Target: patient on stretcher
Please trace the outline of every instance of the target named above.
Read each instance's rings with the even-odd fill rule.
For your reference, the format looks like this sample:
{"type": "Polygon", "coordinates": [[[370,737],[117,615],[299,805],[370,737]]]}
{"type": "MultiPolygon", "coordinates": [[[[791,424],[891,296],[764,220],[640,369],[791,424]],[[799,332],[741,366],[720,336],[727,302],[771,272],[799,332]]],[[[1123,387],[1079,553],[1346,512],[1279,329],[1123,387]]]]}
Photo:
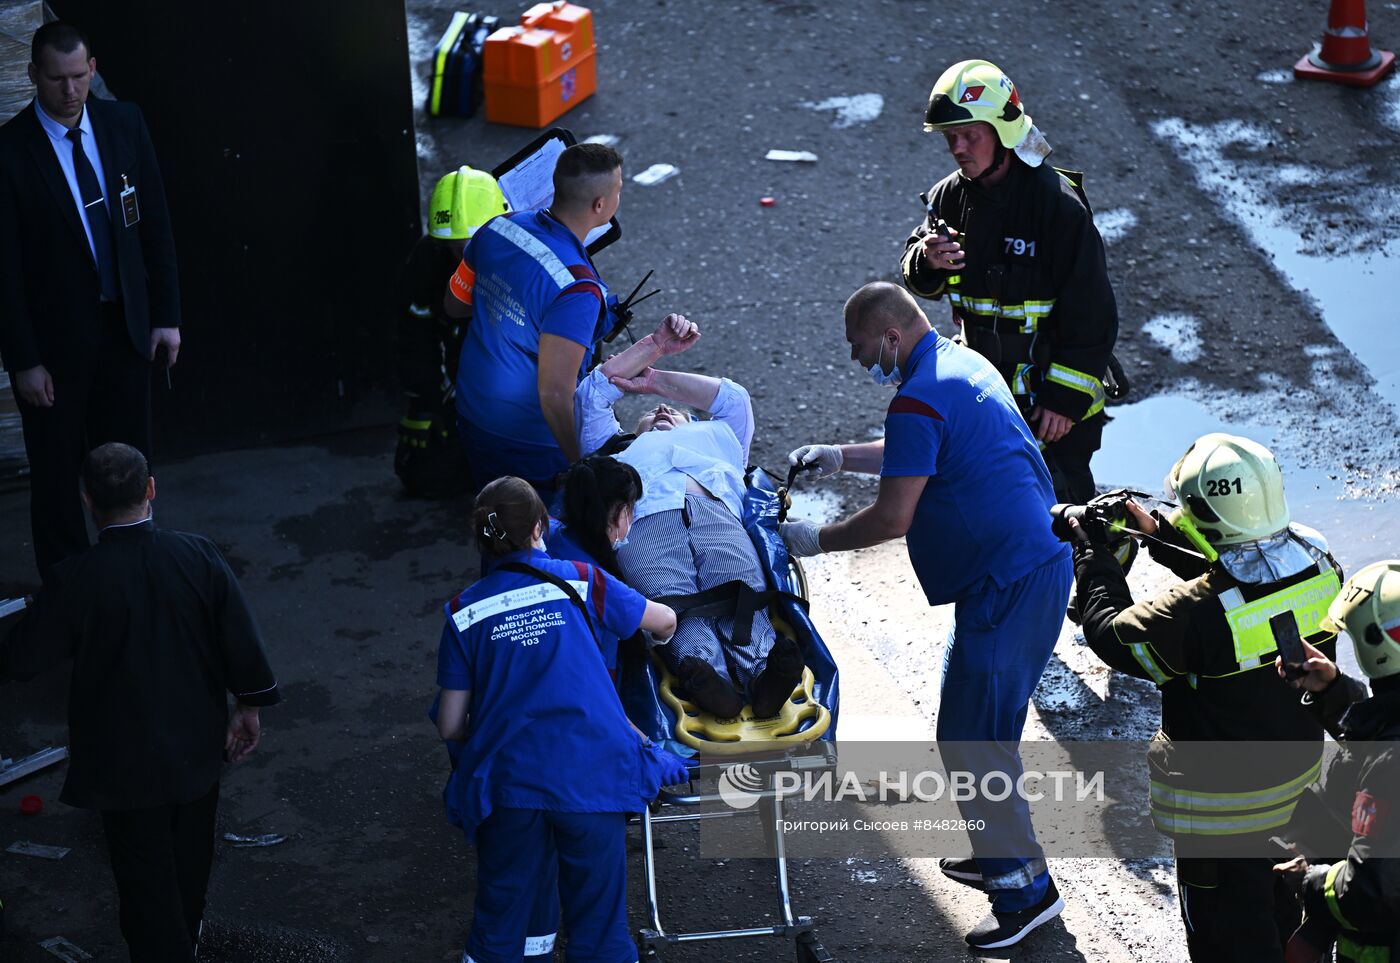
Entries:
{"type": "MultiPolygon", "coordinates": [[[[595,369],[580,383],[574,399],[581,451],[609,450],[622,433],[612,405],[625,394],[651,394],[665,400],[638,420],[635,440],[614,457],[636,469],[643,483],[630,532],[615,554],[625,580],[647,598],[693,595],[737,581],[760,593],[768,588],[756,550],[742,523],[745,472],[753,430],[753,411],[747,390],[727,379],[651,367],[663,357],[686,350],[700,339],[698,328],[681,315],[668,315],[655,332],[595,369]],[[676,404],[710,412],[712,420],[695,420],[676,404]]],[[[729,614],[682,616],[675,635],[657,651],[698,707],[723,719],[737,716],[747,700],[757,717],[775,716],[802,678],[803,662],[797,641],[778,636],[764,606],[750,613],[741,605],[729,614]]]]}

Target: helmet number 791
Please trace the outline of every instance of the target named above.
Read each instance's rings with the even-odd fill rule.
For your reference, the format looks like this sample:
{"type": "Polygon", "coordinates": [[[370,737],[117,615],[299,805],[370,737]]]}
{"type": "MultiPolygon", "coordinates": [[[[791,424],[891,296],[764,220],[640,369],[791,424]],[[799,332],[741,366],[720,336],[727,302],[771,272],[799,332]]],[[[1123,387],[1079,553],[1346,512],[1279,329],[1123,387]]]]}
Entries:
{"type": "Polygon", "coordinates": [[[1004,253],[1034,257],[1035,255],[1036,243],[1034,240],[1028,241],[1020,238],[1004,237],[1004,253]]]}

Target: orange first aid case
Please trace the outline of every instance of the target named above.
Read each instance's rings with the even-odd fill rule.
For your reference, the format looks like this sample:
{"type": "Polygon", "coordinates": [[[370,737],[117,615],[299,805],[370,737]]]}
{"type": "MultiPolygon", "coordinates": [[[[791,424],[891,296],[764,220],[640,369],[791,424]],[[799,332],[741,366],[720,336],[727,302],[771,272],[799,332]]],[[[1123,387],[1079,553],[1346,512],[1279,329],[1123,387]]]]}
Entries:
{"type": "Polygon", "coordinates": [[[486,117],[490,122],[538,128],[546,125],[596,92],[596,48],[591,10],[559,0],[534,5],[522,16],[520,25],[499,29],[485,40],[483,59],[486,117]]]}

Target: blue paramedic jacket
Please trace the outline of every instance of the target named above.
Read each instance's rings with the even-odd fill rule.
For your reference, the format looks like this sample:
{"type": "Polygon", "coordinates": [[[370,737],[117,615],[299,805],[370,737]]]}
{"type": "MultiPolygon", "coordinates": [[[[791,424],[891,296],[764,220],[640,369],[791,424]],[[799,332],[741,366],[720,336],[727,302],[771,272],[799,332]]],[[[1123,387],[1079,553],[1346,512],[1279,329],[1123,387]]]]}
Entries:
{"type": "Polygon", "coordinates": [[[495,560],[498,568],[445,604],[446,620],[439,647],[438,683],[443,689],[470,690],[469,725],[444,794],[449,820],[472,838],[495,806],[568,812],[635,812],[660,790],[653,753],[628,723],[593,633],[576,606],[558,587],[526,574],[498,570],[503,563],[523,562],[571,583],[597,627],[625,637],[638,630],[647,603],[643,597],[596,566],[552,559],[541,551],[524,551],[495,560]]]}
{"type": "Polygon", "coordinates": [[[606,331],[608,289],[594,269],[580,240],[566,227],[542,210],[499,215],[479,228],[468,243],[449,290],[473,311],[461,353],[457,372],[456,411],[481,446],[491,446],[497,472],[536,481],[548,479],[569,467],[542,414],[537,387],[540,335],[552,333],[586,348],[581,378],[591,349],[606,331]]]}
{"type": "Polygon", "coordinates": [[[1071,550],[1051,533],[1049,509],[1055,501],[1052,484],[1038,445],[999,373],[985,358],[931,330],[915,346],[900,367],[905,377],[887,411],[882,477],[929,475],[906,540],[911,563],[930,604],[952,603],[983,590],[1003,588],[1059,556],[1068,557],[1071,550]]]}

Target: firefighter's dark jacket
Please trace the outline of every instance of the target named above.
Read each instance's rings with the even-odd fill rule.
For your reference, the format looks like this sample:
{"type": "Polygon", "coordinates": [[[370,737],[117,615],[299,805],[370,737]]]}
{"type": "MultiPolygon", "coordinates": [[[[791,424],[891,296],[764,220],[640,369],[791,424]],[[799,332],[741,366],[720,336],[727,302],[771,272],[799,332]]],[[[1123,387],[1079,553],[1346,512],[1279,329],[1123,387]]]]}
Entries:
{"type": "MultiPolygon", "coordinates": [[[[1162,693],[1162,724],[1148,756],[1153,775],[1152,816],[1158,828],[1181,841],[1185,836],[1215,840],[1236,831],[1240,841],[1266,839],[1286,825],[1298,797],[1318,775],[1324,729],[1316,715],[1300,704],[1297,692],[1279,678],[1273,665],[1276,652],[1247,637],[1257,647],[1241,655],[1229,612],[1250,614],[1247,606],[1273,596],[1310,599],[1308,611],[1298,613],[1301,626],[1319,618],[1342,576],[1330,559],[1285,579],[1261,584],[1238,583],[1223,567],[1188,553],[1186,541],[1158,514],[1158,537],[1170,545],[1149,544],[1152,557],[1186,581],[1150,600],[1134,603],[1122,568],[1105,546],[1076,545],[1077,598],[1085,641],[1112,668],[1155,683],[1162,693]],[[1251,754],[1246,746],[1228,747],[1226,742],[1289,742],[1277,752],[1251,754]],[[1238,796],[1240,802],[1233,814],[1219,810],[1220,794],[1238,796]],[[1236,751],[1239,764],[1225,764],[1236,751]]],[[[1335,650],[1335,635],[1318,631],[1303,636],[1331,657],[1335,650]]]]}
{"type": "Polygon", "coordinates": [[[1400,932],[1400,860],[1393,856],[1400,848],[1400,677],[1369,699],[1363,683],[1341,674],[1329,688],[1315,696],[1305,696],[1303,703],[1343,745],[1320,780],[1300,799],[1286,837],[1311,859],[1312,867],[1303,887],[1308,920],[1363,945],[1390,946],[1400,932]]]}
{"type": "Polygon", "coordinates": [[[964,339],[995,363],[1022,404],[1032,402],[1078,421],[1101,412],[1105,400],[1102,382],[1118,334],[1118,314],[1108,275],[1103,244],[1086,203],[1068,178],[1047,163],[1031,168],[1013,156],[1009,175],[993,188],[982,187],[956,171],[932,187],[927,196],[925,220],[909,235],[901,263],[904,282],[911,292],[926,299],[948,297],[955,318],[964,327],[964,339]],[[965,253],[964,268],[955,273],[933,269],[922,255],[921,243],[939,217],[957,230],[965,253]]]}

